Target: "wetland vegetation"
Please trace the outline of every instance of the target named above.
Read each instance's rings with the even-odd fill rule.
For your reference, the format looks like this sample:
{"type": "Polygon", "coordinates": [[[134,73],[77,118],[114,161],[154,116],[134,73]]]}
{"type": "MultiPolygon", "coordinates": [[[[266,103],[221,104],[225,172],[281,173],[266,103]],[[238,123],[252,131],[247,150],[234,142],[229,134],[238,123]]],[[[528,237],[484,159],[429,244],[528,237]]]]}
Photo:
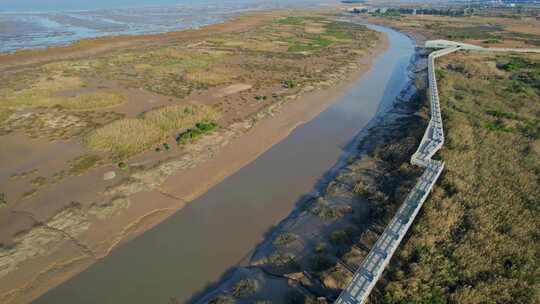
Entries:
{"type": "Polygon", "coordinates": [[[380,298],[375,303],[525,303],[536,303],[538,299],[539,251],[540,211],[538,207],[540,167],[540,91],[538,87],[540,71],[540,55],[456,53],[442,58],[437,63],[442,72],[439,81],[441,108],[448,140],[440,154],[446,165],[441,180],[423,209],[403,246],[399,251],[379,289],[380,298]]]}

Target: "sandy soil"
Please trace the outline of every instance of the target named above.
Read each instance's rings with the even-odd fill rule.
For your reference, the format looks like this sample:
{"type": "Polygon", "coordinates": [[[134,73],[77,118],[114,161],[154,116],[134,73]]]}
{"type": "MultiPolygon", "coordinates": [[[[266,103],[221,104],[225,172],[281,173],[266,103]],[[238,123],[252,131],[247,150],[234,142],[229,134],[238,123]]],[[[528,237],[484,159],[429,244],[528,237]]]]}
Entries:
{"type": "MultiPolygon", "coordinates": [[[[409,164],[409,156],[415,149],[425,126],[426,113],[422,110],[423,99],[419,98],[415,90],[425,90],[425,82],[418,82],[403,90],[400,100],[384,116],[368,129],[364,136],[357,138],[348,154],[347,162],[337,165],[335,174],[319,186],[318,192],[305,196],[287,218],[276,226],[248,257],[246,262],[229,270],[220,280],[202,292],[194,299],[194,303],[206,303],[219,297],[233,297],[236,303],[252,303],[262,299],[283,303],[295,293],[303,295],[313,303],[330,303],[345,288],[394,213],[419,175],[419,171],[409,164]],[[238,285],[249,280],[256,287],[246,291],[247,295],[238,296],[238,285]],[[319,261],[319,266],[314,266],[315,261],[319,261]],[[347,237],[338,238],[340,234],[347,237]]],[[[422,67],[421,60],[417,57],[416,67],[418,79],[425,79],[425,71],[422,67]]]]}
{"type": "Polygon", "coordinates": [[[0,67],[4,68],[9,67],[32,64],[60,59],[64,60],[67,59],[84,58],[89,56],[93,56],[114,50],[122,49],[139,48],[143,45],[150,45],[169,41],[188,40],[193,37],[199,37],[202,35],[210,36],[223,33],[232,33],[242,31],[246,29],[263,23],[276,16],[276,12],[258,12],[255,19],[252,17],[256,14],[247,14],[230,21],[207,26],[197,30],[188,30],[161,34],[132,36],[128,35],[124,36],[117,36],[89,39],[70,45],[58,47],[50,47],[48,53],[41,50],[23,50],[11,53],[0,54],[0,67]]]}
{"type": "MultiPolygon", "coordinates": [[[[186,149],[181,155],[162,155],[150,157],[146,153],[130,160],[131,170],[123,171],[112,165],[99,166],[86,174],[61,180],[61,186],[41,188],[38,198],[28,193],[28,199],[23,199],[14,207],[0,209],[0,303],[26,303],[73,276],[108,254],[117,246],[137,236],[160,222],[211,187],[253,160],[259,155],[288,135],[294,128],[316,116],[340,96],[352,82],[369,69],[372,59],[388,46],[384,37],[360,62],[338,70],[329,80],[316,87],[304,87],[302,91],[251,116],[246,120],[235,122],[186,149]],[[69,197],[74,202],[67,206],[60,198],[69,197]],[[115,179],[103,179],[113,171],[115,179]]],[[[196,30],[158,35],[106,38],[55,49],[51,52],[25,51],[10,55],[0,55],[0,67],[7,69],[62,58],[83,58],[120,48],[136,47],[141,44],[159,43],[164,40],[187,39],[196,30]]],[[[262,13],[258,18],[243,17],[227,23],[210,26],[201,30],[203,35],[212,33],[241,31],[273,17],[273,13],[262,13]]],[[[9,181],[15,187],[25,179],[32,178],[39,189],[40,173],[68,169],[65,164],[54,164],[54,153],[42,156],[52,158],[48,165],[9,181]]],[[[246,84],[238,84],[205,93],[222,96],[249,90],[246,84]]],[[[30,149],[16,153],[20,164],[33,155],[30,149]]],[[[123,110],[126,116],[151,106],[140,104],[136,110],[127,107],[123,110]]],[[[44,152],[52,148],[56,142],[42,142],[44,152]]],[[[163,97],[151,96],[143,99],[161,103],[163,97]]],[[[138,92],[134,89],[128,93],[136,97],[138,92]]],[[[17,166],[17,161],[6,165],[17,166]]],[[[19,192],[25,191],[21,185],[19,192]]]]}

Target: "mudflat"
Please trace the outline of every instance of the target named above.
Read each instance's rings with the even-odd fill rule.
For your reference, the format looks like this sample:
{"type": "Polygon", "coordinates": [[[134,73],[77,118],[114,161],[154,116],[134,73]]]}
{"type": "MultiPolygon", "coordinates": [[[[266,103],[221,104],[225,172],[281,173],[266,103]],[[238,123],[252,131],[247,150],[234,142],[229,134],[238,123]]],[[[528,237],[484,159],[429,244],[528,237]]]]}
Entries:
{"type": "Polygon", "coordinates": [[[0,153],[0,204],[0,298],[3,303],[26,303],[107,255],[117,246],[154,226],[217,183],[251,161],[285,136],[298,125],[311,119],[333,102],[350,83],[369,68],[372,57],[386,47],[385,38],[363,26],[335,21],[335,12],[268,12],[245,15],[228,22],[199,29],[167,34],[85,40],[70,46],[0,55],[0,137],[4,147],[0,153]]]}

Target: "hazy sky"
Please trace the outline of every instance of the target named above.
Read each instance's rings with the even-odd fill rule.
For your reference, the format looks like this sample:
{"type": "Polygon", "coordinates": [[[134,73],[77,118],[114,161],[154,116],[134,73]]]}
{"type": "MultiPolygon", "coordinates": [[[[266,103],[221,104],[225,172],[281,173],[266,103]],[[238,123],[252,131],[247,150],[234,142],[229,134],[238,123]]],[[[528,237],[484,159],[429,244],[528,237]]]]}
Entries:
{"type": "Polygon", "coordinates": [[[148,5],[169,5],[184,2],[180,0],[106,0],[0,0],[0,11],[13,10],[23,10],[28,11],[41,10],[81,10],[114,7],[148,5]]]}
{"type": "Polygon", "coordinates": [[[238,2],[243,3],[277,3],[281,4],[286,3],[290,4],[332,2],[329,0],[0,0],[0,11],[48,11],[71,10],[87,10],[120,7],[155,6],[163,6],[179,4],[202,4],[206,2],[215,4],[217,3],[221,4],[238,2]]]}
{"type": "MultiPolygon", "coordinates": [[[[68,10],[84,10],[105,8],[118,7],[154,6],[160,6],[180,4],[188,4],[210,2],[216,3],[237,2],[253,2],[255,3],[266,2],[262,0],[191,0],[0,0],[0,11],[45,11],[68,10]]],[[[292,0],[265,0],[271,2],[296,2],[292,0]]]]}

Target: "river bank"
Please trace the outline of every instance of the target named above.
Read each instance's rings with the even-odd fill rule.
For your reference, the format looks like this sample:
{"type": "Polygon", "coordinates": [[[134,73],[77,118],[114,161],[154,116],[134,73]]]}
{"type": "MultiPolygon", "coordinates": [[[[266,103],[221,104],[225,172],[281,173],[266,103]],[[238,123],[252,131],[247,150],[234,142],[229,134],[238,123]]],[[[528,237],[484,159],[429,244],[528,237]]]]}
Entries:
{"type": "MultiPolygon", "coordinates": [[[[368,71],[374,58],[388,46],[387,41],[382,37],[358,61],[342,66],[316,86],[298,88],[297,92],[280,101],[201,139],[178,158],[165,155],[148,161],[147,155],[136,157],[129,162],[131,168],[126,172],[120,172],[110,165],[96,167],[86,174],[71,178],[62,183],[66,187],[47,190],[44,195],[21,201],[1,209],[2,240],[4,257],[2,261],[1,298],[4,303],[26,303],[53,287],[63,282],[112,253],[114,249],[155,226],[213,186],[258,157],[262,153],[284,138],[299,125],[310,120],[330,105],[346,91],[355,80],[368,71]],[[117,177],[113,182],[102,179],[110,171],[116,171],[117,177]],[[67,196],[73,203],[66,205],[59,199],[67,196]],[[104,202],[100,197],[104,194],[111,199],[104,202]]],[[[98,54],[127,46],[114,42],[93,48],[78,50],[79,46],[58,48],[58,55],[53,52],[44,59],[38,51],[20,54],[31,64],[64,56],[74,59],[98,54]]],[[[226,24],[211,26],[203,30],[202,36],[209,35],[213,28],[227,32],[243,31],[246,27],[253,26],[276,16],[271,13],[263,13],[254,17],[243,17],[226,24]]],[[[196,32],[183,32],[143,38],[130,37],[129,48],[143,41],[151,45],[162,39],[187,39],[191,36],[197,36],[196,32]]],[[[21,64],[7,54],[8,70],[21,64]]],[[[9,178],[10,172],[2,172],[11,183],[20,182],[9,178]]],[[[210,91],[207,95],[216,94],[222,89],[210,91]]]]}
{"type": "Polygon", "coordinates": [[[121,302],[140,303],[173,301],[184,302],[192,300],[193,295],[205,290],[205,286],[217,281],[229,268],[245,258],[259,243],[263,242],[271,228],[289,215],[298,200],[311,191],[332,167],[346,161],[342,153],[351,146],[351,140],[373,120],[377,113],[386,113],[392,107],[400,93],[409,84],[408,69],[414,50],[410,40],[402,34],[376,26],[375,30],[385,33],[390,41],[389,49],[375,59],[373,68],[354,84],[338,101],[312,120],[298,127],[286,138],[278,143],[251,163],[217,185],[159,225],[124,245],[83,273],[43,296],[35,303],[55,303],[67,301],[76,297],[80,303],[108,303],[121,302]],[[100,293],[93,292],[89,287],[99,289],[100,293]]]}
{"type": "Polygon", "coordinates": [[[264,240],[239,265],[228,270],[220,280],[192,298],[192,303],[280,303],[296,301],[304,303],[331,303],[347,285],[360,264],[422,172],[409,164],[410,156],[415,151],[427,124],[426,99],[425,92],[426,86],[425,57],[421,50],[417,50],[409,66],[410,82],[398,97],[384,107],[365,129],[350,142],[337,164],[325,173],[310,193],[298,200],[289,216],[268,232],[264,240]]]}

